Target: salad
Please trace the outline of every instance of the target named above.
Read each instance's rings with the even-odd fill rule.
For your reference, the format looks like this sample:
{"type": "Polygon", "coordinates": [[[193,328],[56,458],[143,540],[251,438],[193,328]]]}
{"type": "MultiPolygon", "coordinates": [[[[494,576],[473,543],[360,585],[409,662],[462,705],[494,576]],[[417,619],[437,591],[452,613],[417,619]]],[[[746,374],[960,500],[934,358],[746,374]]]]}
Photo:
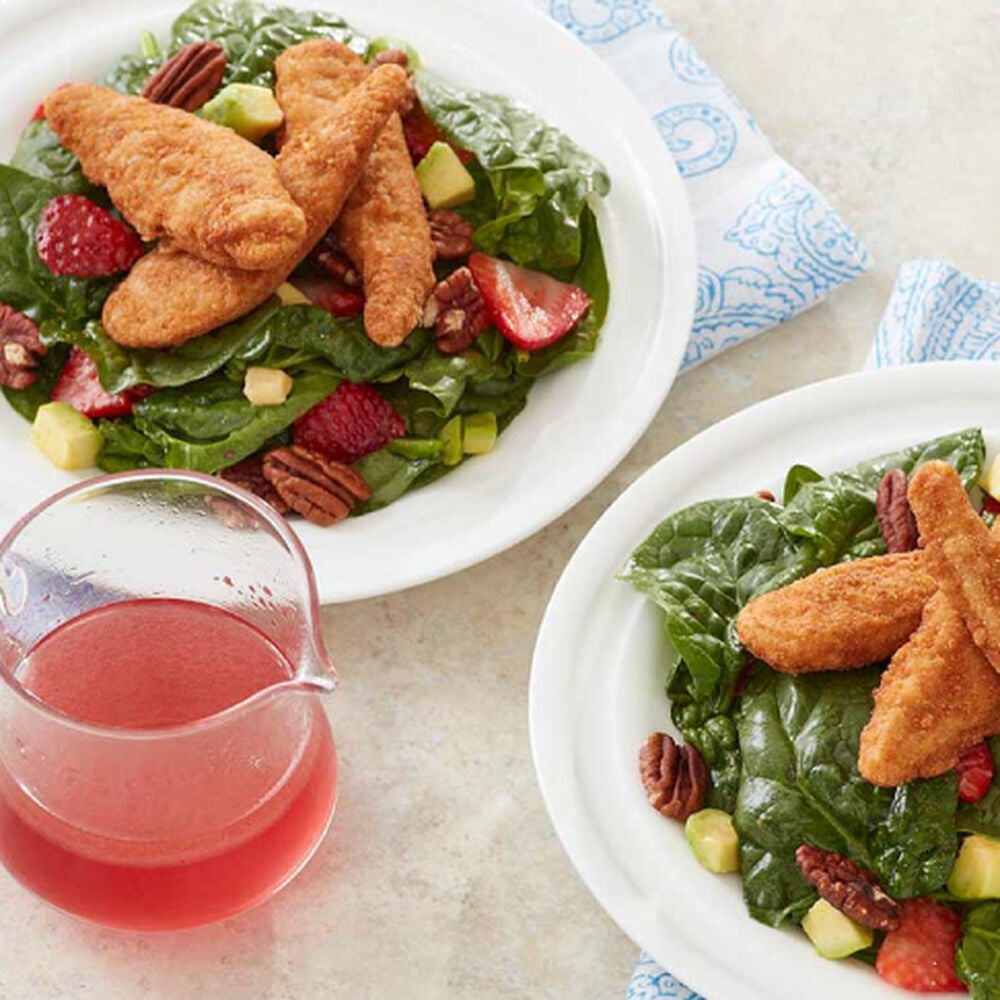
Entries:
{"type": "MultiPolygon", "coordinates": [[[[611,186],[602,166],[560,131],[506,97],[459,89],[426,69],[413,48],[398,39],[368,39],[336,16],[238,0],[199,0],[176,18],[168,40],[143,35],[138,53],[124,55],[101,79],[101,87],[150,100],[120,103],[103,88],[69,85],[44,98],[0,179],[0,385],[9,404],[33,426],[32,438],[58,466],[112,471],[161,466],[225,475],[275,504],[325,524],[382,507],[493,447],[497,437],[524,407],[535,381],[594,352],[610,299],[594,204],[611,186]],[[357,138],[356,172],[340,167],[343,211],[328,220],[308,207],[314,191],[297,192],[284,171],[304,113],[330,79],[309,90],[317,38],[337,46],[318,55],[342,59],[354,90],[382,103],[383,134],[357,138]],[[248,196],[274,209],[250,241],[211,242],[211,155],[221,163],[246,162],[248,196]],[[192,210],[157,172],[157,156],[135,156],[147,173],[137,179],[114,157],[118,134],[132,142],[146,129],[170,155],[188,142],[189,196],[202,183],[209,194],[192,210]],[[401,117],[406,164],[385,151],[394,106],[401,117]],[[196,318],[204,299],[183,283],[194,274],[218,300],[196,318]],[[408,77],[405,97],[385,106],[403,67],[408,77]],[[273,182],[274,163],[291,200],[273,182]]],[[[364,115],[344,112],[344,133],[369,128],[364,115]]],[[[319,136],[324,116],[306,122],[319,136]]],[[[316,187],[328,186],[328,174],[316,173],[316,187]]]]}
{"type": "Polygon", "coordinates": [[[780,500],[769,494],[699,502],[666,518],[632,555],[622,577],[658,606],[675,656],[665,689],[674,726],[684,742],[655,732],[640,751],[640,774],[651,804],[667,818],[681,821],[696,857],[709,872],[740,872],[746,907],[753,918],[770,926],[799,925],[825,959],[861,959],[892,985],[920,992],[966,991],[983,1000],[1000,996],[1000,781],[993,765],[1000,751],[1000,684],[992,641],[994,604],[987,596],[1000,553],[998,535],[990,528],[1000,507],[1000,458],[984,471],[985,447],[980,430],[970,428],[826,475],[801,464],[789,469],[780,500]]]}

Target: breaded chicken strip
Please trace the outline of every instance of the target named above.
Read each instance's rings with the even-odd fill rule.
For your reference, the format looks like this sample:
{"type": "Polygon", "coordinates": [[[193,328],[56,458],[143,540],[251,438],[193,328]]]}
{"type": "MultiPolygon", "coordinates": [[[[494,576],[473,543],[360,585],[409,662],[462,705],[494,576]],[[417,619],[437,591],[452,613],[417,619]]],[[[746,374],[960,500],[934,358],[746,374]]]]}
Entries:
{"type": "MultiPolygon", "coordinates": [[[[433,264],[435,255],[427,215],[398,114],[392,114],[375,145],[359,181],[347,201],[335,225],[340,244],[361,275],[366,299],[364,321],[368,337],[380,346],[398,346],[419,322],[425,303],[435,283],[433,264]]],[[[324,74],[324,83],[313,92],[327,101],[339,101],[365,78],[369,70],[356,54],[345,48],[340,51],[340,73],[335,78],[324,74]]],[[[291,132],[299,116],[315,113],[308,100],[294,104],[286,99],[281,102],[291,132]]],[[[315,54],[302,48],[295,58],[299,73],[313,76],[315,54]]]]}
{"type": "Polygon", "coordinates": [[[975,643],[996,670],[1000,671],[1000,541],[992,534],[972,507],[958,473],[949,465],[939,460],[925,463],[910,479],[908,497],[916,519],[928,570],[961,616],[975,643]]]}
{"type": "Polygon", "coordinates": [[[1000,732],[1000,677],[975,645],[960,615],[942,591],[938,591],[926,604],[919,628],[893,657],[876,691],[873,715],[861,735],[858,764],[861,776],[875,785],[896,786],[917,778],[932,778],[953,768],[962,752],[985,737],[1000,732]]]}
{"type": "Polygon", "coordinates": [[[846,562],[819,571],[793,584],[751,599],[738,615],[736,626],[739,639],[752,654],[781,672],[796,674],[856,668],[888,658],[903,645],[919,625],[924,605],[936,590],[935,580],[924,569],[922,552],[915,551],[846,562]]]}
{"type": "MultiPolygon", "coordinates": [[[[332,224],[362,169],[371,148],[388,118],[407,94],[407,74],[397,66],[380,67],[337,105],[317,104],[317,115],[287,127],[284,147],[277,161],[281,181],[305,214],[307,234],[283,264],[267,271],[250,272],[218,266],[172,248],[159,248],[141,259],[106,301],[102,316],[106,332],[119,344],[132,347],[164,347],[180,344],[244,315],[269,297],[332,224]]],[[[288,49],[276,62],[279,97],[301,92],[308,94],[321,80],[292,73],[296,50],[309,47],[327,51],[329,72],[337,72],[339,43],[316,39],[288,49]]]]}
{"type": "Polygon", "coordinates": [[[62,143],[77,156],[88,179],[106,187],[115,205],[146,241],[168,236],[177,247],[218,265],[252,269],[271,268],[286,260],[304,240],[306,224],[302,211],[282,184],[274,158],[231,130],[211,123],[189,113],[92,84],[70,84],[54,91],[45,101],[45,118],[62,143]]]}

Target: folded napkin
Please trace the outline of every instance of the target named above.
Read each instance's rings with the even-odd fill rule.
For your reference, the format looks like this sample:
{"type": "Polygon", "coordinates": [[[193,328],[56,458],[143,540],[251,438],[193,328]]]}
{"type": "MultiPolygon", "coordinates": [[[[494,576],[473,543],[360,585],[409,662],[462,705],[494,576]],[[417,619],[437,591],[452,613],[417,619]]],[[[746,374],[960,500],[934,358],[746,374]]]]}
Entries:
{"type": "Polygon", "coordinates": [[[699,267],[697,308],[683,367],[691,367],[818,303],[831,290],[863,273],[871,264],[867,250],[819,192],[776,153],[751,116],[670,22],[654,0],[529,0],[607,60],[652,117],[686,184],[697,232],[699,267]]]}

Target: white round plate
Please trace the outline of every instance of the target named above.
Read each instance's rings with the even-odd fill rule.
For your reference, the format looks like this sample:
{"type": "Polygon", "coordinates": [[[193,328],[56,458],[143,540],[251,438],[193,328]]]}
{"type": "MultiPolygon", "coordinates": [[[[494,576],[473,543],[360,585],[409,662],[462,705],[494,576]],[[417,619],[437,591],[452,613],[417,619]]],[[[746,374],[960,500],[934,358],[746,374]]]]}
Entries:
{"type": "MultiPolygon", "coordinates": [[[[464,464],[456,472],[378,512],[325,530],[299,522],[294,523],[313,561],[322,601],[346,601],[394,591],[460,570],[516,544],[566,511],[615,467],[645,430],[666,396],[683,356],[693,311],[696,268],[692,222],[682,182],[652,122],[613,72],[596,56],[547,17],[522,3],[482,0],[299,0],[296,6],[336,11],[365,33],[403,36],[415,45],[430,69],[464,86],[506,94],[524,101],[602,160],[612,178],[612,192],[597,210],[611,284],[611,305],[600,347],[592,359],[542,380],[493,453],[464,464]]],[[[183,2],[124,3],[120,0],[10,0],[0,7],[0,91],[7,95],[0,117],[0,154],[9,159],[21,128],[42,96],[67,79],[95,78],[123,52],[135,51],[143,29],[164,35],[183,2]]],[[[52,467],[30,443],[27,425],[0,400],[0,532],[40,499],[71,482],[73,477],[52,467]]]]}
{"type": "Polygon", "coordinates": [[[739,877],[709,875],[694,859],[679,825],[664,820],[649,807],[637,773],[637,751],[650,732],[671,728],[664,686],[669,653],[660,612],[627,584],[615,579],[633,550],[665,516],[699,500],[771,490],[779,496],[787,468],[801,461],[825,473],[900,447],[971,426],[983,427],[991,454],[1000,442],[1000,365],[980,362],[951,362],[856,374],[808,386],[759,404],[712,427],[659,461],[621,496],[587,535],[562,575],[545,614],[534,654],[530,698],[531,737],[538,779],[556,830],[585,883],[623,931],[690,987],[715,1000],[831,1000],[883,1000],[900,995],[861,963],[821,960],[801,932],[772,930],[752,920],[743,905],[739,877]]]}

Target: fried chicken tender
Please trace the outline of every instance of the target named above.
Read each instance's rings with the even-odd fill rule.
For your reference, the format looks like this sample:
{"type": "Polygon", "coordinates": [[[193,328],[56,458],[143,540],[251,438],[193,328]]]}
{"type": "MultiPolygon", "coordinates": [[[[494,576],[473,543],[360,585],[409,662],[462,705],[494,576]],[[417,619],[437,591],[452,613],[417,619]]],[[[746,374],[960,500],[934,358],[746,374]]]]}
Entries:
{"type": "MultiPolygon", "coordinates": [[[[359,181],[346,202],[335,226],[340,244],[361,275],[366,298],[364,321],[368,337],[381,346],[398,346],[419,322],[425,303],[435,283],[433,264],[435,254],[422,195],[409,155],[399,114],[392,114],[375,145],[359,181]]],[[[369,69],[351,50],[340,50],[340,73],[337,77],[325,76],[314,94],[325,100],[337,102],[365,79],[369,69]]],[[[291,128],[300,114],[313,114],[310,100],[297,107],[287,100],[282,103],[291,128]]],[[[301,74],[313,74],[314,52],[303,51],[295,56],[301,74]]]]}
{"type": "MultiPolygon", "coordinates": [[[[304,238],[280,265],[268,270],[252,272],[218,266],[170,247],[160,247],[140,260],[104,304],[102,319],[110,338],[128,347],[165,347],[180,344],[241,316],[267,299],[328,229],[340,211],[389,115],[394,112],[408,91],[406,72],[394,65],[379,67],[339,103],[314,102],[315,114],[286,122],[284,145],[276,161],[281,181],[305,215],[306,230],[304,238]]],[[[339,73],[339,43],[328,40],[313,40],[290,48],[276,60],[279,99],[291,104],[300,93],[305,100],[324,79],[295,73],[297,50],[309,48],[326,55],[327,74],[339,73]]]]}
{"type": "Polygon", "coordinates": [[[961,616],[975,643],[996,670],[1000,671],[1000,541],[987,527],[972,507],[958,473],[949,465],[939,460],[925,463],[912,477],[908,489],[908,498],[916,519],[928,570],[961,616]]]}
{"type": "Polygon", "coordinates": [[[953,768],[963,750],[1000,730],[1000,677],[975,645],[958,611],[941,590],[926,603],[920,625],[909,641],[895,653],[876,690],[873,714],[861,735],[858,764],[861,776],[873,784],[892,787],[917,778],[932,778],[953,768]]]}
{"type": "Polygon", "coordinates": [[[736,624],[739,639],[752,654],[779,671],[792,674],[856,668],[888,658],[906,642],[919,625],[924,605],[936,591],[935,580],[926,572],[921,551],[873,557],[839,564],[819,571],[803,579],[750,600],[739,613],[736,624]]]}
{"type": "Polygon", "coordinates": [[[88,179],[106,187],[114,204],[146,241],[166,237],[178,248],[216,264],[254,270],[274,267],[287,259],[303,241],[307,225],[302,211],[282,184],[274,158],[231,130],[211,123],[189,113],[92,84],[70,84],[54,91],[45,101],[45,118],[62,143],[77,156],[88,179]]]}

